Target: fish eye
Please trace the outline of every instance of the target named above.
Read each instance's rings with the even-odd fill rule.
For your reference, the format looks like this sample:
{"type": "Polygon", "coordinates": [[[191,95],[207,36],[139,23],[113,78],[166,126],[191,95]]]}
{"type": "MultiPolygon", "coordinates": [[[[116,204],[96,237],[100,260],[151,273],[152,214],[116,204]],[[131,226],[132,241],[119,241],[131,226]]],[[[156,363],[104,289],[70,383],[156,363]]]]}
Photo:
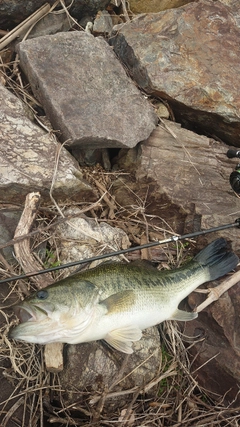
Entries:
{"type": "Polygon", "coordinates": [[[48,296],[48,291],[43,289],[39,291],[38,291],[36,295],[38,299],[43,300],[47,298],[48,296]]]}

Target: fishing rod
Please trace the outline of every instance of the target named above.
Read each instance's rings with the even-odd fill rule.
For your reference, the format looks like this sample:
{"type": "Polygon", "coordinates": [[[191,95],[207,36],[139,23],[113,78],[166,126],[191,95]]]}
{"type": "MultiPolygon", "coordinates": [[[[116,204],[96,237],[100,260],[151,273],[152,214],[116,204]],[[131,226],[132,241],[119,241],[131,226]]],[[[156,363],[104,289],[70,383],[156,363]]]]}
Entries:
{"type": "Polygon", "coordinates": [[[6,279],[0,280],[0,284],[8,282],[31,277],[54,271],[79,265],[86,263],[104,259],[111,257],[120,255],[139,250],[165,244],[168,243],[175,242],[196,237],[202,235],[208,234],[214,232],[236,227],[236,228],[240,228],[240,218],[237,218],[234,223],[227,224],[187,234],[177,236],[177,234],[163,240],[153,242],[133,247],[104,254],[99,255],[85,259],[80,260],[64,264],[59,266],[51,267],[47,269],[36,271],[14,276],[6,279]]]}

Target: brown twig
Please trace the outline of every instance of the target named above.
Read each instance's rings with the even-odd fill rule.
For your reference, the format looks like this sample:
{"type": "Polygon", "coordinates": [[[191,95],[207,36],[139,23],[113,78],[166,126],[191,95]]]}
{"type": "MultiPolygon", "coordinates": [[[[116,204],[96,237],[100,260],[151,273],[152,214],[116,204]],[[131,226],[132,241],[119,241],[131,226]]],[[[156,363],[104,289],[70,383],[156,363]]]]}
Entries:
{"type": "MultiPolygon", "coordinates": [[[[104,185],[100,183],[97,179],[94,178],[94,182],[100,193],[104,201],[105,201],[109,208],[109,212],[108,216],[110,219],[114,219],[115,217],[115,211],[117,208],[116,204],[110,200],[108,196],[107,195],[108,192],[104,185]]],[[[111,195],[110,197],[112,197],[111,195]]]]}
{"type": "MultiPolygon", "coordinates": [[[[37,213],[40,202],[40,193],[29,193],[26,197],[25,206],[21,217],[17,227],[15,231],[14,240],[23,235],[27,235],[31,229],[36,218],[37,213]]],[[[14,248],[16,257],[19,263],[25,272],[33,271],[37,271],[43,268],[39,261],[35,258],[31,251],[30,244],[30,238],[28,237],[21,241],[14,244],[14,248]]],[[[50,284],[54,281],[50,273],[47,273],[42,276],[35,276],[33,280],[36,284],[36,286],[40,289],[50,284]]]]}
{"type": "MultiPolygon", "coordinates": [[[[27,235],[31,229],[35,220],[40,202],[40,193],[29,193],[26,197],[25,207],[15,232],[14,239],[22,235],[27,235]]],[[[34,256],[31,251],[30,244],[30,238],[26,238],[18,243],[14,244],[15,253],[19,263],[25,272],[40,270],[42,267],[39,261],[34,256]]],[[[63,347],[63,343],[52,343],[46,345],[44,354],[46,367],[50,372],[60,372],[63,368],[63,357],[62,353],[63,347]]],[[[33,279],[39,289],[43,288],[55,281],[50,273],[46,273],[41,276],[34,276],[33,279]]]]}
{"type": "Polygon", "coordinates": [[[222,282],[221,284],[214,288],[210,288],[207,290],[209,294],[206,300],[195,309],[196,312],[200,312],[213,302],[219,299],[221,295],[231,288],[233,286],[239,282],[240,282],[240,270],[235,273],[229,278],[222,282]]]}

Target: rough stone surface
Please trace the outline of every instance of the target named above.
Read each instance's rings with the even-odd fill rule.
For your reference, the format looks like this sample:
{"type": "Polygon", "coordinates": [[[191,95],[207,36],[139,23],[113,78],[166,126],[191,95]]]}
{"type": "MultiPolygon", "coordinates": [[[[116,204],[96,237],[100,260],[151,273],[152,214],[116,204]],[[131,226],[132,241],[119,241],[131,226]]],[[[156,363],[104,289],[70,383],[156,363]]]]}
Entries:
{"type": "Polygon", "coordinates": [[[112,19],[109,13],[105,10],[101,11],[99,11],[94,21],[93,28],[93,34],[96,36],[103,35],[107,35],[112,32],[113,24],[112,19]]]}
{"type": "MultiPolygon", "coordinates": [[[[17,25],[29,16],[46,3],[46,0],[28,0],[27,2],[24,0],[0,0],[0,29],[10,29],[17,25]]],[[[105,8],[109,4],[110,0],[74,0],[73,2],[70,0],[66,0],[64,5],[69,6],[71,3],[71,7],[69,10],[72,16],[78,19],[82,18],[85,15],[94,15],[97,11],[105,8]]],[[[51,6],[54,4],[55,0],[49,0],[48,2],[51,6]]]]}
{"type": "MultiPolygon", "coordinates": [[[[31,31],[28,36],[28,39],[46,35],[54,34],[58,32],[61,32],[68,31],[72,28],[73,24],[73,23],[66,14],[57,14],[52,13],[48,14],[44,17],[38,22],[36,24],[31,31]]],[[[17,41],[21,41],[25,36],[24,32],[17,41]]]]}
{"type": "MultiPolygon", "coordinates": [[[[98,342],[88,343],[67,346],[65,370],[59,374],[62,386],[66,391],[63,395],[65,405],[70,405],[75,403],[74,408],[81,407],[83,402],[86,402],[86,394],[81,394],[81,390],[87,393],[87,398],[93,398],[100,395],[111,387],[111,392],[115,392],[127,390],[137,386],[141,389],[160,374],[159,370],[161,365],[161,350],[159,332],[155,326],[144,331],[143,336],[141,340],[133,344],[135,352],[129,356],[126,364],[126,355],[111,349],[106,344],[98,342]],[[116,386],[112,387],[116,380],[116,386]],[[77,389],[80,393],[76,394],[77,389]],[[125,363],[124,370],[122,368],[125,363]]],[[[105,403],[103,412],[107,411],[108,414],[115,410],[119,410],[127,403],[132,401],[133,393],[123,395],[117,397],[107,398],[105,403]]],[[[153,387],[147,394],[148,396],[155,395],[157,387],[153,387]]],[[[98,401],[93,407],[98,405],[98,401]]]]}
{"type": "Polygon", "coordinates": [[[30,192],[35,191],[40,191],[44,202],[50,201],[49,194],[50,188],[52,183],[57,152],[61,149],[55,183],[53,189],[53,197],[60,201],[81,201],[87,199],[95,200],[95,194],[90,185],[82,179],[82,174],[77,163],[60,143],[56,143],[56,139],[38,126],[34,124],[30,117],[30,110],[18,99],[5,88],[0,85],[0,172],[0,198],[2,203],[8,203],[19,204],[24,203],[26,195],[30,192]]]}
{"type": "Polygon", "coordinates": [[[127,66],[138,85],[148,92],[162,98],[167,99],[174,112],[175,118],[186,127],[215,136],[232,145],[240,146],[240,126],[239,67],[240,45],[240,30],[231,8],[217,1],[200,0],[189,4],[183,7],[154,14],[139,15],[131,23],[116,27],[110,39],[110,43],[119,57],[127,66]]]}
{"type": "MultiPolygon", "coordinates": [[[[8,208],[4,207],[6,208],[1,208],[0,213],[0,245],[4,244],[8,242],[12,239],[13,239],[15,230],[18,224],[22,212],[20,209],[8,208]]],[[[16,258],[14,258],[13,253],[13,246],[8,246],[8,247],[1,249],[1,252],[8,263],[16,263],[16,258]]]]}
{"type": "MultiPolygon", "coordinates": [[[[80,216],[80,209],[76,207],[74,208],[65,209],[64,214],[68,216],[79,214],[79,217],[74,217],[66,223],[57,225],[54,233],[55,237],[58,241],[58,250],[60,254],[60,258],[63,264],[78,260],[85,259],[96,256],[96,254],[101,253],[101,254],[116,251],[120,249],[125,249],[130,246],[130,242],[126,233],[121,229],[117,227],[112,227],[108,224],[104,222],[99,223],[94,219],[86,217],[80,216]]],[[[100,263],[96,261],[89,266],[92,268],[100,263]]],[[[69,269],[65,274],[69,276],[69,269]]],[[[73,271],[76,271],[76,267],[73,267],[73,271]]],[[[113,258],[116,262],[116,257],[113,258]]]]}
{"type": "MultiPolygon", "coordinates": [[[[220,398],[225,395],[225,400],[230,403],[235,400],[238,392],[238,385],[240,381],[240,339],[239,334],[240,322],[239,318],[240,306],[240,284],[237,284],[227,292],[217,301],[212,304],[199,315],[198,319],[187,323],[185,326],[184,332],[187,336],[196,338],[200,336],[201,340],[192,347],[191,352],[195,359],[194,363],[193,370],[198,369],[196,373],[198,381],[202,386],[211,391],[220,395],[220,398]]],[[[195,306],[198,302],[199,294],[193,293],[189,299],[192,306],[195,306]]],[[[239,405],[240,399],[239,396],[234,405],[239,405]]]]}
{"type": "MultiPolygon", "coordinates": [[[[96,14],[99,10],[101,10],[105,9],[110,2],[110,0],[74,0],[70,9],[70,12],[72,16],[78,18],[76,19],[81,19],[82,17],[86,15],[90,15],[92,16],[96,14]]],[[[71,1],[68,2],[71,3],[71,1]]]]}
{"type": "Polygon", "coordinates": [[[229,7],[229,12],[231,13],[235,20],[238,27],[240,28],[240,14],[239,1],[237,0],[218,0],[222,3],[229,7]]]}
{"type": "Polygon", "coordinates": [[[107,43],[101,37],[97,38],[83,32],[73,32],[69,33],[59,33],[54,36],[48,36],[25,41],[18,45],[18,50],[20,57],[20,65],[28,76],[33,92],[42,104],[54,128],[61,131],[61,141],[68,141],[68,146],[79,146],[84,148],[123,147],[133,147],[140,141],[146,139],[154,128],[157,122],[157,117],[152,108],[133,83],[127,76],[124,69],[107,43]]]}
{"type": "MultiPolygon", "coordinates": [[[[234,221],[239,210],[239,202],[230,186],[229,177],[234,168],[236,161],[228,159],[226,155],[227,149],[223,143],[201,136],[182,128],[179,124],[164,120],[165,125],[160,125],[147,140],[137,148],[133,149],[120,159],[119,166],[127,170],[136,171],[137,187],[140,192],[147,184],[150,189],[146,203],[149,213],[163,216],[164,205],[167,201],[167,210],[171,213],[171,205],[173,210],[178,210],[178,219],[185,224],[180,232],[188,232],[197,231],[201,227],[208,228],[234,221]],[[179,215],[185,215],[185,220],[179,215]]],[[[240,250],[236,235],[236,229],[229,229],[220,232],[220,235],[232,239],[234,249],[240,250]]],[[[127,200],[127,196],[122,193],[122,199],[127,200]]],[[[204,238],[212,240],[212,236],[204,238]]]]}
{"type": "Polygon", "coordinates": [[[156,13],[167,9],[176,8],[182,6],[196,0],[160,0],[162,1],[156,0],[129,0],[129,4],[130,8],[131,11],[136,14],[143,13],[156,13]]]}

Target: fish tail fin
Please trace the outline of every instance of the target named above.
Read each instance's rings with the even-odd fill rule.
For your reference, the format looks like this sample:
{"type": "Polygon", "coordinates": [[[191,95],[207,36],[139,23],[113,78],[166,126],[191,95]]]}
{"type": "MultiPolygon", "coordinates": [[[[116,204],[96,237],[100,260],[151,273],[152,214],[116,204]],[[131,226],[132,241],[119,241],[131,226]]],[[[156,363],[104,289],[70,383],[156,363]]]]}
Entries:
{"type": "Polygon", "coordinates": [[[198,262],[202,267],[207,267],[210,275],[210,280],[214,280],[226,274],[232,270],[236,267],[239,261],[237,255],[232,252],[227,251],[227,241],[223,238],[218,238],[212,242],[194,257],[194,261],[198,262]]]}

